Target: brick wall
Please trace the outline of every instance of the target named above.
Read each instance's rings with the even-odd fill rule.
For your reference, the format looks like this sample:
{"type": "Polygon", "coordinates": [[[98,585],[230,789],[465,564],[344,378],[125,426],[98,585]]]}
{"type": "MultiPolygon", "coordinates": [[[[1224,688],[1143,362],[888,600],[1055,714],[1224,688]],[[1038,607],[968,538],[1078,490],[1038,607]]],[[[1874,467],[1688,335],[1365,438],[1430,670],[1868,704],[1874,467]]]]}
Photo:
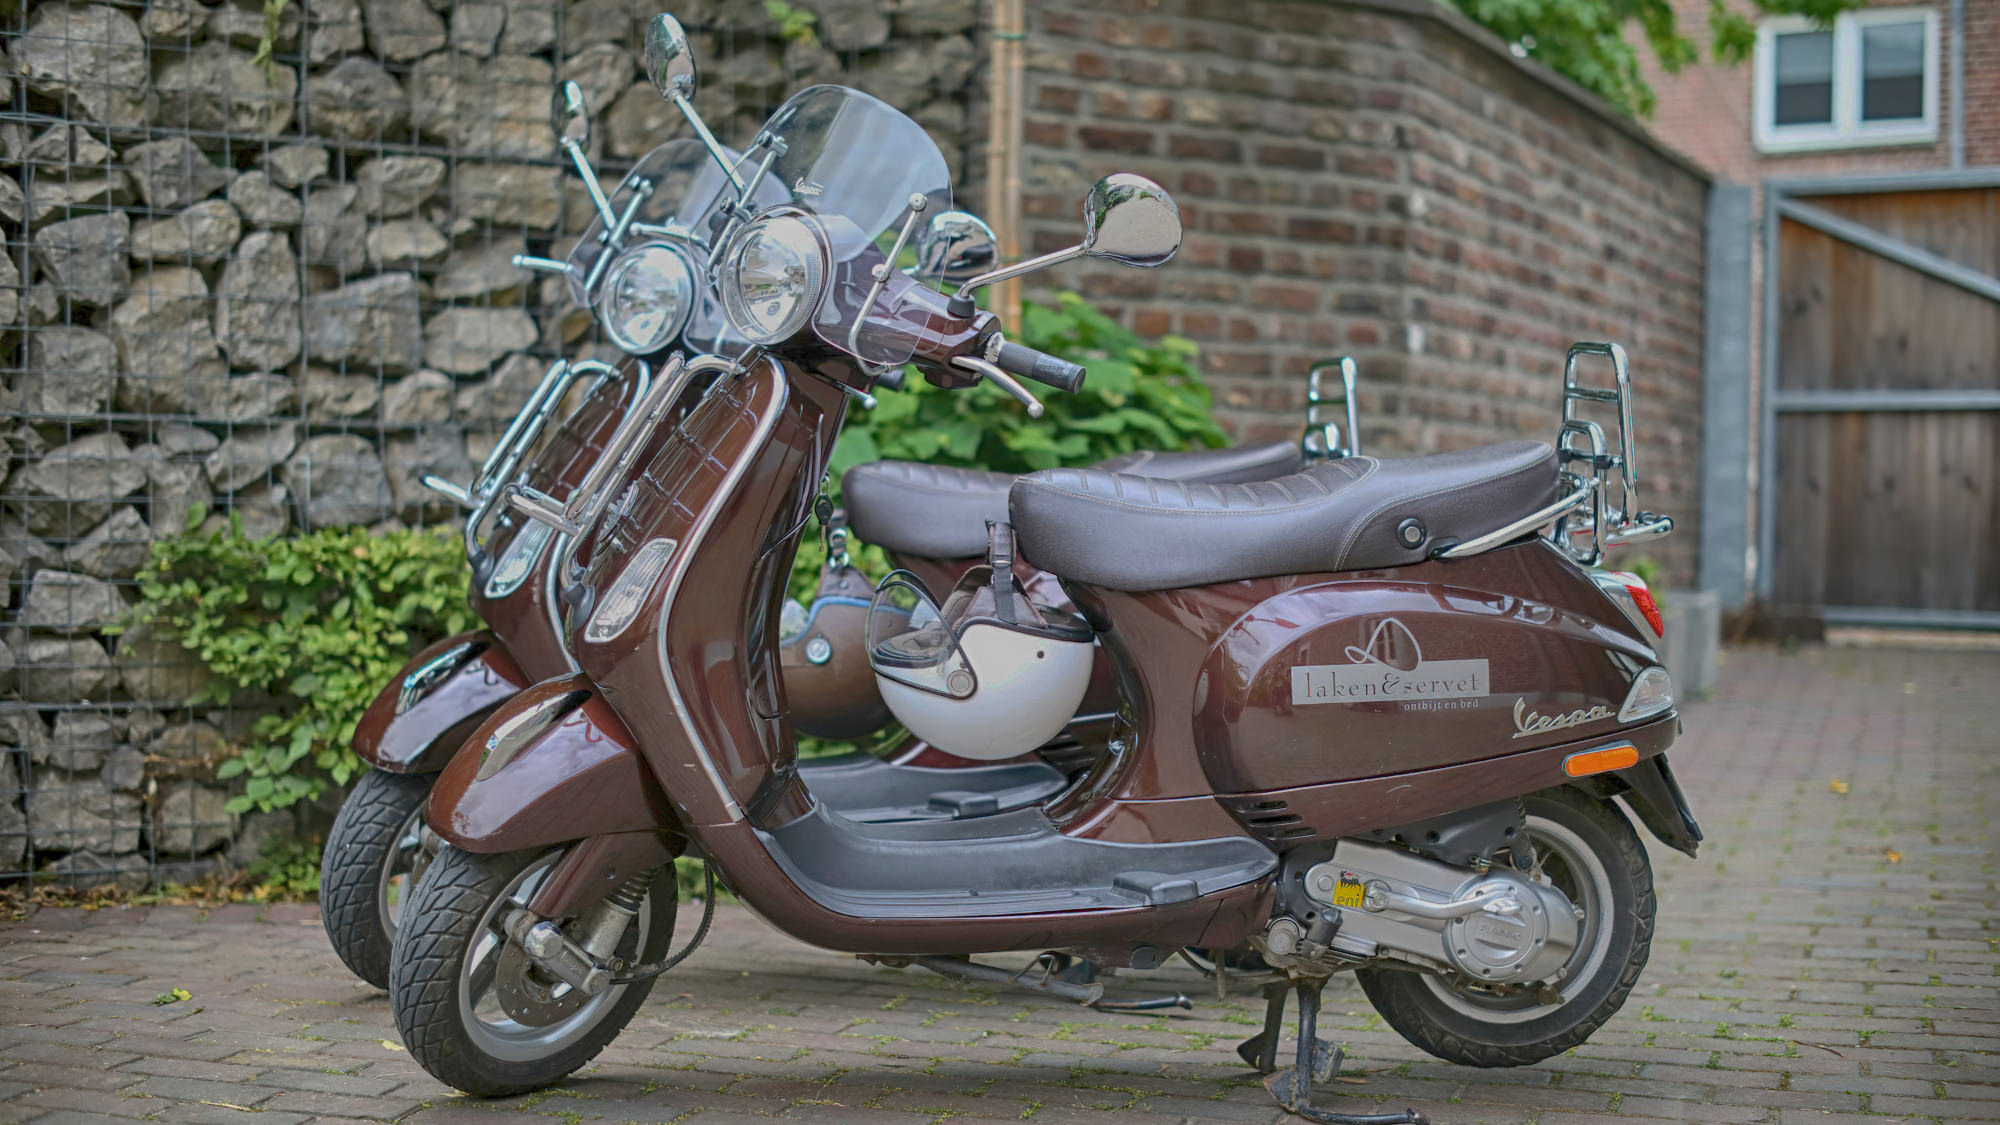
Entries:
{"type": "Polygon", "coordinates": [[[1571,86],[1509,56],[1497,41],[1430,0],[1287,3],[1263,0],[1088,0],[1030,4],[1024,202],[1030,248],[1042,252],[1075,241],[1079,198],[1096,177],[1125,168],[1155,177],[1177,195],[1189,233],[1178,261],[1157,273],[1086,264],[1037,282],[1075,286],[1118,309],[1138,332],[1183,334],[1200,344],[1224,423],[1244,441],[1297,436],[1307,367],[1316,359],[1348,351],[1361,361],[1364,443],[1379,454],[1449,450],[1504,438],[1553,436],[1563,351],[1575,339],[1615,339],[1631,352],[1639,394],[1641,497],[1681,520],[1682,533],[1647,548],[1677,584],[1692,581],[1699,458],[1703,174],[1571,86]]]}
{"type": "Polygon", "coordinates": [[[1965,121],[1966,163],[1972,166],[2000,165],[2000,0],[1967,0],[1965,8],[1965,101],[1968,108],[1965,121]]]}

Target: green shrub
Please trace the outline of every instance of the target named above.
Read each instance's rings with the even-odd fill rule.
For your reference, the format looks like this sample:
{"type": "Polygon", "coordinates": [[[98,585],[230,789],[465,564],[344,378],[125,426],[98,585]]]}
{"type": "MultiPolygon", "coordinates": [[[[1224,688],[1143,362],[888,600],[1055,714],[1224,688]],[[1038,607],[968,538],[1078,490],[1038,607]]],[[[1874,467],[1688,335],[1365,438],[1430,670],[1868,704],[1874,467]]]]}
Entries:
{"type": "Polygon", "coordinates": [[[270,708],[217,772],[218,779],[245,778],[244,792],[231,801],[233,811],[276,809],[347,783],[361,766],[350,745],[355,725],[370,702],[413,653],[432,641],[472,627],[462,541],[445,529],[374,534],[362,528],[329,529],[291,538],[249,540],[236,525],[226,532],[184,535],[158,541],[139,579],[142,598],[134,618],[163,628],[219,676],[204,701],[270,708]]]}

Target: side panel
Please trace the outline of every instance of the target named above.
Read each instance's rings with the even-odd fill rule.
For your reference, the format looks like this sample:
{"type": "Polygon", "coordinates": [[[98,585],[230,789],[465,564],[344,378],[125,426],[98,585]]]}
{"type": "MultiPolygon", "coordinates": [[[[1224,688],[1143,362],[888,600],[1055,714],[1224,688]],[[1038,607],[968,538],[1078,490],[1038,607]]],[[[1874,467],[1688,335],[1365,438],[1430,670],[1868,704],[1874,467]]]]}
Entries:
{"type": "Polygon", "coordinates": [[[482,723],[444,770],[430,796],[425,820],[446,842],[469,851],[492,853],[558,844],[609,833],[657,830],[675,825],[665,799],[623,723],[582,675],[547,680],[517,695],[482,723]],[[478,775],[490,749],[500,745],[509,727],[572,692],[588,698],[532,738],[486,778],[478,775]]]}
{"type": "Polygon", "coordinates": [[[436,643],[420,652],[384,687],[356,725],[353,743],[356,754],[376,768],[398,773],[431,773],[443,768],[474,728],[498,706],[533,683],[489,631],[465,633],[436,643]],[[406,681],[420,669],[464,646],[456,665],[399,715],[398,710],[406,681]]]}
{"type": "Polygon", "coordinates": [[[1585,575],[1538,541],[1452,562],[1432,562],[1392,570],[1315,576],[1264,598],[1223,633],[1207,656],[1191,702],[1193,727],[1204,769],[1219,793],[1244,793],[1426,770],[1504,756],[1619,730],[1616,716],[1635,675],[1658,658],[1585,575]]]}

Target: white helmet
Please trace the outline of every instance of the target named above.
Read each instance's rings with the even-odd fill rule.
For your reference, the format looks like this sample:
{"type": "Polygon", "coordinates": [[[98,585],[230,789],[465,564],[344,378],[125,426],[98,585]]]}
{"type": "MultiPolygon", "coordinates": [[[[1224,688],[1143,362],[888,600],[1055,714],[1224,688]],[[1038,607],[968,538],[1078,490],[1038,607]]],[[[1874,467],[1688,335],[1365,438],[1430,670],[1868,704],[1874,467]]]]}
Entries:
{"type": "Polygon", "coordinates": [[[1031,751],[1057,735],[1074,715],[1090,683],[1095,637],[1081,616],[1030,603],[1013,581],[1013,537],[1009,524],[989,522],[989,563],[966,572],[940,609],[918,577],[900,569],[883,578],[871,607],[867,641],[869,657],[883,699],[899,721],[918,737],[949,754],[982,761],[1006,760],[1031,751]]]}

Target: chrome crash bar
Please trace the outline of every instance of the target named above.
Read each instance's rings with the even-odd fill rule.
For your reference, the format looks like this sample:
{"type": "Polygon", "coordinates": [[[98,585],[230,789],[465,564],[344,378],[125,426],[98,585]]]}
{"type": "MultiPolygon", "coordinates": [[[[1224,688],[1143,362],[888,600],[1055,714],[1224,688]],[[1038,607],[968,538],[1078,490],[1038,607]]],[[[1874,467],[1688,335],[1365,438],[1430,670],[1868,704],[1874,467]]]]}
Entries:
{"type": "Polygon", "coordinates": [[[1358,404],[1356,390],[1359,369],[1351,355],[1316,362],[1309,371],[1305,431],[1301,440],[1301,449],[1307,461],[1313,461],[1358,456],[1362,453],[1358,429],[1358,404]],[[1341,404],[1345,410],[1346,440],[1343,445],[1339,424],[1321,421],[1319,408],[1327,402],[1321,391],[1321,375],[1323,371],[1337,368],[1342,385],[1341,404]]]}

